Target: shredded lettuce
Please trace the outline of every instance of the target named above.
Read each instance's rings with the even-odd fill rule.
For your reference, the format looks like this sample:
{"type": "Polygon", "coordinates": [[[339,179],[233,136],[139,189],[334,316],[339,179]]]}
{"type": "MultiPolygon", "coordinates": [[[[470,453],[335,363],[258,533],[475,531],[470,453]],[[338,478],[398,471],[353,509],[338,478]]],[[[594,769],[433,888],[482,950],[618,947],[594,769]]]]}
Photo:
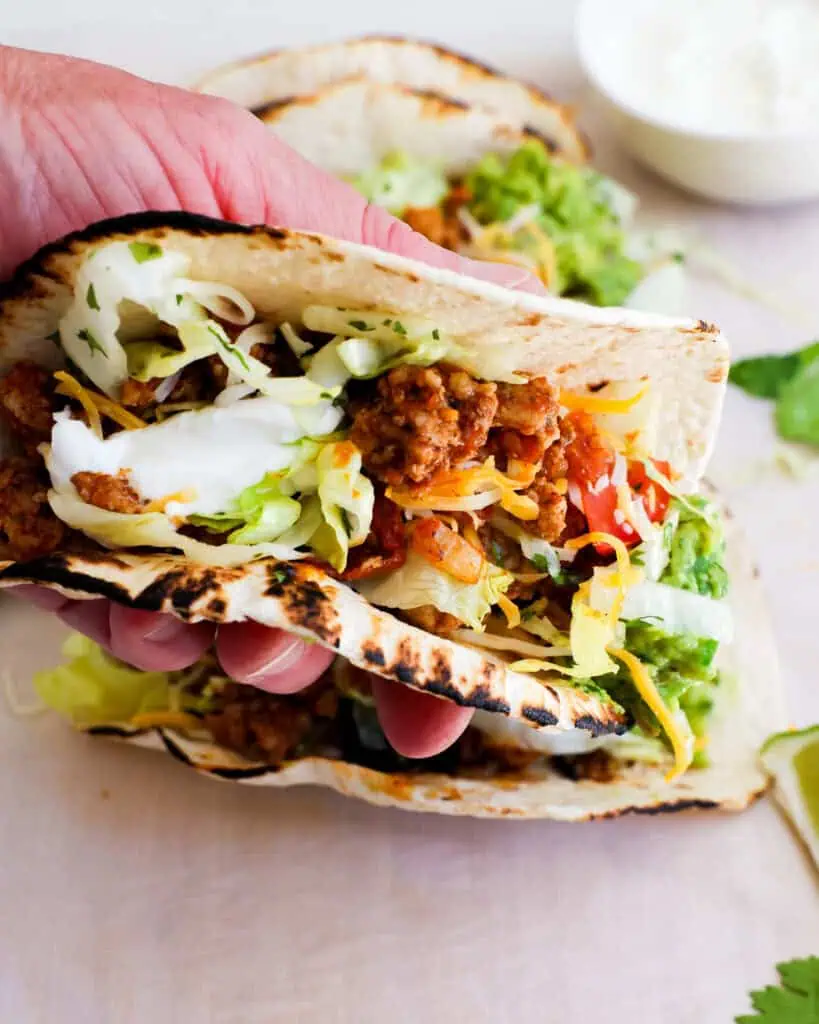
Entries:
{"type": "Polygon", "coordinates": [[[410,207],[422,208],[438,206],[449,190],[447,179],[443,172],[427,161],[414,159],[401,152],[394,152],[384,157],[380,164],[357,176],[351,182],[369,201],[385,208],[399,217],[410,207]]]}
{"type": "Polygon", "coordinates": [[[363,311],[316,305],[306,307],[302,315],[303,323],[308,329],[334,335],[333,340],[306,362],[308,376],[319,384],[330,387],[344,384],[352,377],[369,377],[378,375],[395,366],[407,363],[427,365],[443,360],[461,367],[477,377],[487,380],[522,383],[526,380],[514,371],[520,354],[517,346],[509,343],[488,345],[464,345],[440,331],[433,321],[417,316],[397,317],[394,313],[363,311]]]}
{"type": "Polygon", "coordinates": [[[126,723],[137,714],[168,709],[171,705],[169,676],[165,673],[140,671],[118,661],[89,639],[78,634],[72,634],[63,645],[62,652],[65,663],[55,668],[36,673],[33,680],[36,691],[48,706],[69,718],[79,727],[116,722],[126,723]]]}
{"type": "Polygon", "coordinates": [[[383,577],[362,581],[355,586],[370,603],[390,608],[411,609],[431,604],[441,612],[451,614],[463,622],[469,628],[480,631],[487,615],[514,580],[512,575],[486,562],[480,580],[474,584],[463,583],[437,568],[416,552],[410,551],[403,567],[383,577]]]}
{"type": "Polygon", "coordinates": [[[360,452],[349,440],[325,445],[317,459],[319,501],[324,522],[312,539],[312,547],[338,571],[343,571],[346,566],[349,548],[363,543],[369,533],[374,505],[374,491],[372,483],[362,472],[362,457],[360,452]]]}
{"type": "Polygon", "coordinates": [[[294,560],[304,557],[304,553],[281,543],[211,545],[179,533],[169,516],[159,512],[131,514],[113,512],[82,502],[76,494],[50,491],[49,502],[56,516],[69,526],[80,531],[107,548],[153,547],[179,550],[194,562],[212,565],[232,566],[241,564],[263,556],[270,556],[283,560],[294,560]]]}

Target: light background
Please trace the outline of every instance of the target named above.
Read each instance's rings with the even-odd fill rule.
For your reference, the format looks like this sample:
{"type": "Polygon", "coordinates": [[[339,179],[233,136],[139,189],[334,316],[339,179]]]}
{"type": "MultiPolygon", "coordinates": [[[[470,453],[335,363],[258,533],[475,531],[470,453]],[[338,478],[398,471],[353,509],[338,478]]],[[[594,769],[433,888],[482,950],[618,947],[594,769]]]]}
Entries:
{"type": "MultiPolygon", "coordinates": [[[[462,821],[375,810],[316,791],[276,793],[216,785],[154,756],[76,737],[52,719],[22,721],[0,711],[0,1020],[5,1024],[144,1024],[267,1024],[271,1022],[505,1022],[721,1024],[747,1008],[746,991],[771,980],[775,960],[819,951],[819,891],[806,859],[767,801],[738,817],[637,818],[594,825],[462,821]]],[[[96,58],[166,82],[187,83],[214,64],[266,49],[374,32],[415,35],[440,41],[535,81],[563,99],[586,101],[571,42],[574,3],[558,0],[469,6],[414,0],[410,4],[151,0],[128,6],[109,0],[0,0],[0,42],[96,58]]],[[[819,477],[797,482],[776,471],[768,408],[731,392],[711,476],[727,493],[755,548],[767,589],[794,720],[798,725],[819,719],[819,554],[816,550],[819,477]]],[[[646,210],[701,230],[746,278],[776,295],[795,312],[787,319],[705,280],[691,282],[689,312],[721,323],[737,354],[787,349],[819,335],[819,206],[753,212],[716,207],[675,193],[617,152],[601,122],[585,110],[599,165],[639,192],[646,210]]],[[[19,679],[56,660],[60,630],[48,620],[5,602],[0,607],[0,646],[3,664],[19,679]]]]}

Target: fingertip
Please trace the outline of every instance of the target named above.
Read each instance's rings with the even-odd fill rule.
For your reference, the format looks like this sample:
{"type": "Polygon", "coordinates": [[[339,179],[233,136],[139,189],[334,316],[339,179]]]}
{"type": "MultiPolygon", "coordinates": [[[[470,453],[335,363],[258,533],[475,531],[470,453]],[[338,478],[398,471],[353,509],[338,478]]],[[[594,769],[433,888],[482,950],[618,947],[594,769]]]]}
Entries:
{"type": "Polygon", "coordinates": [[[291,633],[252,622],[230,624],[220,627],[217,639],[217,653],[223,669],[232,679],[273,693],[286,694],[300,690],[316,681],[331,664],[335,656],[334,652],[291,633]]]}
{"type": "Polygon", "coordinates": [[[14,598],[28,601],[44,611],[56,613],[71,604],[71,600],[57,591],[53,591],[46,588],[30,584],[16,584],[5,588],[5,593],[14,598]]]}
{"type": "Polygon", "coordinates": [[[177,671],[193,665],[206,651],[212,642],[214,627],[208,623],[191,624],[182,622],[169,615],[132,609],[112,603],[109,608],[110,648],[114,655],[127,663],[145,671],[177,671]]]}
{"type": "Polygon", "coordinates": [[[415,758],[431,757],[445,750],[460,737],[470,722],[475,709],[462,707],[446,700],[379,677],[372,676],[372,688],[379,720],[386,737],[396,751],[406,757],[415,758]]]}

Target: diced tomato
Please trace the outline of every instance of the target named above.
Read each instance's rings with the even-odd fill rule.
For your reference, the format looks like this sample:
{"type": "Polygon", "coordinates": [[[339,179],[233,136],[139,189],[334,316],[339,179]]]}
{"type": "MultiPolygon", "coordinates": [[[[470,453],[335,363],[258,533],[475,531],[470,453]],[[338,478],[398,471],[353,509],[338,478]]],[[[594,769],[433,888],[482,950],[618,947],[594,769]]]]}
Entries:
{"type": "Polygon", "coordinates": [[[371,528],[371,532],[377,543],[384,551],[389,553],[406,549],[406,526],[401,508],[378,491],[375,498],[371,528]]]}
{"type": "MultiPolygon", "coordinates": [[[[655,523],[664,521],[670,500],[670,495],[662,486],[648,476],[643,462],[634,461],[629,464],[628,473],[628,482],[633,493],[636,498],[642,498],[646,512],[650,520],[655,523]]],[[[668,479],[670,473],[670,467],[668,461],[656,460],[651,460],[660,473],[668,479]]]]}
{"type": "MultiPolygon", "coordinates": [[[[629,547],[640,542],[641,538],[627,521],[618,522],[615,513],[618,507],[617,491],[611,480],[615,464],[615,452],[606,444],[589,413],[575,410],[566,417],[574,435],[566,450],[570,484],[578,489],[590,532],[607,532],[620,539],[629,547]]],[[[643,462],[631,461],[627,471],[627,481],[634,497],[643,499],[649,519],[653,522],[660,522],[664,519],[670,499],[668,493],[647,475],[643,462]]],[[[654,460],[654,464],[661,473],[668,477],[669,467],[667,462],[654,460]]],[[[607,555],[613,553],[609,545],[595,545],[598,554],[607,555]]]]}
{"type": "Polygon", "coordinates": [[[399,548],[391,552],[373,554],[362,547],[352,548],[349,554],[347,567],[339,576],[344,581],[365,579],[375,574],[395,570],[401,567],[406,560],[406,548],[399,548]]]}
{"type": "Polygon", "coordinates": [[[444,572],[465,583],[476,583],[480,578],[484,560],[480,552],[467,541],[438,518],[430,517],[418,520],[414,525],[411,536],[412,549],[444,572]]]}

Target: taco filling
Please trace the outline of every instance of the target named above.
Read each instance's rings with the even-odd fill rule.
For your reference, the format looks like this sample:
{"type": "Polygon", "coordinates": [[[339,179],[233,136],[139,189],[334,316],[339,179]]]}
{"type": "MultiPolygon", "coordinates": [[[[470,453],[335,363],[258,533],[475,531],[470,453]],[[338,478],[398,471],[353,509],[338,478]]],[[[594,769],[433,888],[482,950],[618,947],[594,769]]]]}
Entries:
{"type": "Polygon", "coordinates": [[[551,292],[602,306],[621,306],[647,271],[630,253],[626,234],[636,201],[623,187],[589,167],[573,164],[550,153],[542,142],[532,138],[510,154],[487,153],[467,174],[448,178],[435,164],[397,152],[387,155],[379,165],[354,178],[353,183],[370,201],[383,206],[433,242],[473,258],[519,264],[538,276],[551,292]]]}
{"type": "Polygon", "coordinates": [[[673,774],[685,771],[705,742],[717,646],[731,636],[719,516],[704,497],[686,494],[674,466],[655,457],[658,408],[650,380],[609,381],[582,393],[562,391],[549,379],[514,372],[512,345],[470,350],[426,320],[377,311],[307,305],[297,321],[262,320],[246,297],[234,288],[188,278],[188,256],[153,242],[114,240],[89,251],[78,271],[72,301],[54,338],[69,364],[56,374],[20,361],[0,383],[0,408],[22,451],[0,464],[0,516],[5,558],[20,559],[89,546],[177,550],[196,562],[235,566],[257,557],[309,561],[408,622],[482,651],[548,683],[588,690],[624,712],[641,737],[660,739],[673,754],[673,774]]]}

